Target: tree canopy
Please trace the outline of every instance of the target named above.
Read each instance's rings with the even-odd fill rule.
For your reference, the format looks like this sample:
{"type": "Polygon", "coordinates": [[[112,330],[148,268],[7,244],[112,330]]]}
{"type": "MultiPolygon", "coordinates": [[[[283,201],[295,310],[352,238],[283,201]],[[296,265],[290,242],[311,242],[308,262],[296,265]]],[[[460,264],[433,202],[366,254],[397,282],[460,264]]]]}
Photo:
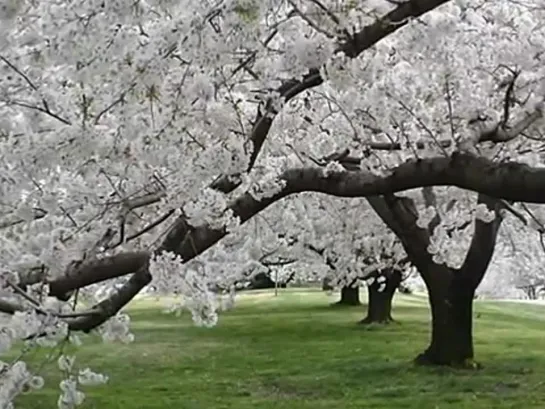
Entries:
{"type": "MultiPolygon", "coordinates": [[[[79,342],[75,331],[99,330],[105,338],[132,341],[128,317],[119,311],[150,283],[157,293],[177,293],[200,325],[214,325],[220,306],[209,285],[221,283],[226,289],[267,253],[268,238],[278,239],[275,228],[267,229],[258,220],[250,227],[244,223],[267,210],[267,222],[275,224],[286,201],[310,193],[347,198],[370,198],[384,197],[412,199],[420,229],[429,227],[435,261],[455,269],[464,259],[449,243],[458,238],[472,256],[472,241],[451,230],[475,229],[474,237],[497,238],[500,209],[539,231],[512,203],[545,203],[545,169],[543,165],[543,114],[545,94],[545,7],[540,1],[438,0],[287,0],[149,1],[116,2],[69,0],[44,2],[11,0],[0,6],[0,278],[0,310],[10,315],[0,338],[1,352],[22,338],[37,343],[79,342]],[[252,229],[266,231],[258,243],[251,241],[252,229]]],[[[24,388],[43,384],[19,359],[0,374],[0,405],[6,408],[24,388]]],[[[68,375],[61,385],[60,408],[73,408],[84,398],[77,385],[106,380],[89,370],[74,375],[72,358],[63,356],[59,365],[68,375]]],[[[317,211],[301,214],[315,237],[334,227],[325,220],[312,220],[317,211]]],[[[494,247],[483,264],[486,269],[494,247]]]]}

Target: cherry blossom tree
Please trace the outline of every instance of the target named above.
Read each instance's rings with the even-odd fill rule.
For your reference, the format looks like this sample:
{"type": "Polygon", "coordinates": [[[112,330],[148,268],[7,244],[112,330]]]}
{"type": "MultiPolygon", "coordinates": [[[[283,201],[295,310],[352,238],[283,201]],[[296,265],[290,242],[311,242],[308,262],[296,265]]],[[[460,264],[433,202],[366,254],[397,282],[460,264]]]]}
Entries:
{"type": "Polygon", "coordinates": [[[519,220],[507,221],[499,238],[497,253],[491,264],[491,281],[485,284],[483,295],[487,296],[509,298],[526,298],[533,300],[541,298],[545,287],[545,275],[543,269],[543,262],[545,255],[545,228],[543,224],[543,211],[540,207],[523,205],[519,212],[526,217],[523,224],[519,220]]]}
{"type": "MultiPolygon", "coordinates": [[[[370,206],[360,200],[343,201],[338,204],[332,203],[326,204],[325,208],[330,210],[327,215],[312,218],[318,223],[323,225],[323,220],[330,216],[332,220],[326,225],[330,230],[326,232],[323,226],[319,236],[308,242],[305,247],[322,257],[331,270],[326,277],[328,286],[341,289],[341,298],[338,304],[345,305],[360,305],[359,288],[363,285],[367,286],[368,296],[368,316],[363,322],[375,321],[384,322],[390,320],[391,303],[394,293],[401,282],[403,266],[407,260],[405,252],[399,242],[372,210],[370,206]],[[389,290],[383,294],[377,294],[386,288],[389,290]],[[385,310],[384,314],[378,313],[385,310]]],[[[320,199],[323,205],[324,199],[320,199]]]]}
{"type": "MultiPolygon", "coordinates": [[[[263,227],[267,227],[274,233],[265,235],[279,238],[278,245],[273,252],[263,254],[260,259],[273,257],[279,261],[271,263],[294,266],[295,259],[301,266],[294,270],[286,278],[294,277],[301,281],[326,280],[331,289],[339,288],[342,294],[338,305],[360,305],[359,287],[368,283],[368,292],[373,294],[368,310],[391,310],[391,299],[401,280],[401,270],[407,259],[403,248],[392,233],[363,199],[332,199],[324,196],[292,197],[284,201],[282,206],[274,208],[279,212],[267,212],[267,219],[272,219],[276,223],[266,222],[263,227]],[[377,296],[374,292],[385,287],[389,288],[388,297],[377,296]],[[391,275],[394,279],[390,286],[387,282],[391,275]],[[376,302],[386,305],[375,306],[376,302]]],[[[377,318],[379,322],[387,319],[377,318]]]]}
{"type": "MultiPolygon", "coordinates": [[[[107,339],[131,340],[128,316],[119,311],[151,282],[156,292],[177,293],[200,325],[214,325],[220,305],[209,287],[212,282],[232,283],[252,266],[263,251],[244,235],[242,224],[280,200],[306,191],[344,197],[369,197],[370,204],[400,239],[408,255],[427,282],[434,320],[431,345],[424,357],[431,363],[458,363],[473,358],[471,335],[471,297],[487,268],[503,212],[514,202],[545,203],[545,171],[541,165],[544,85],[544,9],[539,1],[427,0],[341,2],[289,0],[157,1],[114,2],[73,0],[44,2],[8,0],[0,6],[0,160],[0,234],[0,309],[11,316],[0,339],[2,352],[18,340],[26,338],[30,345],[80,341],[75,332],[99,331],[107,339]],[[415,191],[404,197],[394,193],[431,186],[452,186],[480,193],[464,212],[478,215],[466,259],[461,266],[444,255],[445,228],[429,230],[436,218],[419,215],[415,191]],[[231,270],[227,244],[211,247],[225,237],[242,241],[231,270]],[[421,216],[431,224],[417,222],[421,216]]],[[[61,356],[59,367],[66,376],[60,386],[59,408],[73,408],[83,401],[80,385],[105,381],[104,377],[76,366],[72,357],[61,356]]],[[[24,357],[2,367],[0,404],[7,408],[24,388],[42,386],[42,379],[25,366],[24,357]]]]}

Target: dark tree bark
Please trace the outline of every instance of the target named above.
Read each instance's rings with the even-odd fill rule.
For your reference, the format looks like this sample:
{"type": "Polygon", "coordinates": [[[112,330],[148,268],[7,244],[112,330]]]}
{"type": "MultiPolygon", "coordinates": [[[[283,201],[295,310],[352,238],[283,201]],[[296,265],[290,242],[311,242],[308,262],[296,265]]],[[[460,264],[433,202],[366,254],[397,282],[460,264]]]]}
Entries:
{"type": "Polygon", "coordinates": [[[353,287],[345,286],[341,288],[341,299],[335,304],[338,305],[354,306],[361,305],[359,294],[359,287],[353,287]]]}
{"type": "Polygon", "coordinates": [[[295,278],[295,273],[291,273],[289,277],[283,281],[279,281],[276,285],[274,280],[271,277],[271,273],[260,272],[251,278],[249,285],[244,289],[249,290],[264,289],[283,288],[287,288],[287,285],[295,278]]]}
{"type": "MultiPolygon", "coordinates": [[[[359,294],[359,287],[353,287],[355,280],[349,284],[351,285],[341,287],[341,299],[332,305],[347,306],[354,306],[361,305],[359,294]]],[[[330,291],[334,289],[334,287],[331,283],[332,279],[326,276],[322,281],[322,291],[330,291]]],[[[337,270],[334,259],[330,258],[331,257],[326,257],[326,263],[333,272],[337,270]]],[[[319,249],[311,245],[306,244],[306,247],[310,250],[318,254],[323,257],[325,249],[319,249]]]]}
{"type": "Polygon", "coordinates": [[[398,288],[398,291],[403,294],[412,294],[412,289],[402,284],[400,284],[398,288]]]}
{"type": "MultiPolygon", "coordinates": [[[[252,278],[249,284],[246,288],[247,290],[266,289],[270,289],[275,288],[275,282],[271,279],[269,274],[265,273],[258,273],[252,278]]],[[[286,288],[287,284],[284,282],[279,282],[277,286],[279,288],[286,288]]]]}
{"type": "MultiPolygon", "coordinates": [[[[483,203],[491,210],[496,212],[496,219],[488,224],[476,219],[471,245],[461,268],[455,269],[436,264],[427,250],[432,229],[421,229],[416,224],[417,214],[413,199],[391,195],[369,198],[369,202],[382,219],[399,237],[411,262],[416,266],[424,281],[428,291],[432,322],[431,340],[428,348],[415,359],[417,364],[443,365],[475,368],[472,329],[473,303],[475,291],[483,278],[493,254],[497,235],[502,219],[499,212],[500,202],[480,194],[478,203],[483,203]]],[[[433,220],[429,225],[436,226],[440,220],[433,220]]]]}
{"type": "Polygon", "coordinates": [[[466,282],[462,276],[457,274],[451,274],[451,280],[444,280],[443,289],[430,293],[430,300],[432,319],[432,330],[430,344],[426,350],[417,356],[416,363],[426,365],[445,365],[463,367],[472,367],[474,356],[472,324],[473,314],[473,301],[475,289],[471,283],[466,282]]]}
{"type": "Polygon", "coordinates": [[[322,281],[322,291],[333,291],[334,289],[334,288],[330,283],[331,281],[332,280],[326,277],[322,281]]]}
{"type": "Polygon", "coordinates": [[[383,274],[386,280],[384,283],[384,288],[380,292],[382,284],[375,280],[372,284],[367,286],[368,296],[367,315],[360,323],[364,324],[379,323],[388,323],[394,320],[393,319],[391,314],[392,306],[392,302],[394,295],[402,280],[402,275],[400,271],[396,269],[383,274]]]}
{"type": "Polygon", "coordinates": [[[540,281],[540,283],[525,285],[527,286],[518,286],[517,289],[523,290],[528,299],[533,300],[537,300],[540,293],[541,292],[542,292],[544,287],[544,283],[540,281]]]}

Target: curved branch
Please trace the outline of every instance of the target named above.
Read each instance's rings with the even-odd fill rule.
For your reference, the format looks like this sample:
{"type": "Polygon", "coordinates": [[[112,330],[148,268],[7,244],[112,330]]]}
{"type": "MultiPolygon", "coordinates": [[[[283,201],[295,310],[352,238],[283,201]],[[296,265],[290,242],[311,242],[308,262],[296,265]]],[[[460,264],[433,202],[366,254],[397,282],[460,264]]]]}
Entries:
{"type": "Polygon", "coordinates": [[[412,199],[405,197],[399,197],[392,194],[387,194],[383,196],[373,196],[367,198],[368,202],[383,221],[396,235],[400,240],[411,262],[425,275],[429,271],[429,267],[433,262],[432,258],[427,250],[430,240],[430,233],[428,229],[419,228],[416,223],[418,216],[414,202],[412,199]]]}
{"type": "MultiPolygon", "coordinates": [[[[325,174],[321,168],[303,168],[287,170],[280,177],[285,187],[275,195],[259,200],[247,191],[229,205],[229,208],[243,223],[273,203],[289,195],[304,192],[316,192],[343,197],[364,197],[386,195],[419,187],[439,185],[449,185],[475,191],[488,196],[515,201],[545,203],[545,168],[533,168],[517,163],[497,163],[487,159],[469,154],[456,154],[451,157],[441,157],[406,162],[397,167],[389,176],[378,176],[362,171],[348,171],[337,173],[325,174]]],[[[107,263],[90,268],[84,266],[66,278],[67,282],[76,283],[83,286],[103,280],[123,274],[112,266],[124,266],[124,275],[138,270],[123,287],[106,300],[94,307],[94,312],[100,309],[101,313],[83,317],[71,321],[70,328],[74,329],[89,330],[104,322],[133,298],[151,279],[147,266],[148,253],[123,253],[116,256],[107,263]]],[[[216,243],[227,234],[226,228],[214,229],[207,226],[192,227],[181,216],[175,223],[157,252],[164,250],[175,252],[185,261],[189,261],[216,243]]],[[[65,291],[75,286],[59,282],[55,285],[65,291]]]]}
{"type": "Polygon", "coordinates": [[[102,324],[112,317],[134,298],[140,291],[144,287],[151,282],[152,277],[148,269],[148,262],[136,271],[124,285],[111,296],[91,308],[95,313],[91,315],[85,315],[75,318],[66,320],[71,331],[81,331],[88,332],[102,324]]]}
{"type": "MultiPolygon", "coordinates": [[[[499,164],[487,159],[469,154],[457,154],[450,157],[433,158],[407,162],[397,167],[390,175],[382,177],[361,171],[349,171],[326,175],[321,168],[304,168],[287,170],[279,177],[286,185],[281,191],[270,197],[260,200],[255,199],[250,193],[244,193],[228,207],[243,223],[273,203],[289,195],[304,192],[318,192],[341,197],[364,197],[386,195],[419,187],[439,185],[449,185],[475,191],[490,196],[516,201],[545,203],[545,168],[533,168],[517,163],[509,163],[499,164]]],[[[212,229],[206,226],[192,227],[180,216],[158,251],[165,250],[173,251],[181,256],[184,261],[190,260],[213,245],[227,234],[226,228],[212,229]]],[[[126,285],[131,287],[131,291],[121,288],[119,297],[127,302],[126,293],[135,294],[151,280],[149,273],[142,273],[141,278],[132,280],[126,285]]]]}

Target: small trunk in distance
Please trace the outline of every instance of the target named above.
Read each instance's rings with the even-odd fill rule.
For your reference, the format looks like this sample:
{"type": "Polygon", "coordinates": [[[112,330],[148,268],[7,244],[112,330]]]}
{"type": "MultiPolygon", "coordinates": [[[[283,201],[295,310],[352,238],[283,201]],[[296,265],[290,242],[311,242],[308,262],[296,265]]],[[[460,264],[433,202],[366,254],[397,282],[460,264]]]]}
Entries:
{"type": "Polygon", "coordinates": [[[356,306],[361,304],[359,296],[359,287],[357,286],[351,287],[345,286],[341,288],[341,299],[334,305],[356,306]]]}
{"type": "Polygon", "coordinates": [[[386,280],[381,283],[376,280],[371,284],[367,286],[368,296],[367,315],[360,323],[364,324],[379,323],[388,323],[393,321],[391,313],[393,297],[402,280],[402,273],[398,270],[392,270],[383,275],[386,280]]]}

